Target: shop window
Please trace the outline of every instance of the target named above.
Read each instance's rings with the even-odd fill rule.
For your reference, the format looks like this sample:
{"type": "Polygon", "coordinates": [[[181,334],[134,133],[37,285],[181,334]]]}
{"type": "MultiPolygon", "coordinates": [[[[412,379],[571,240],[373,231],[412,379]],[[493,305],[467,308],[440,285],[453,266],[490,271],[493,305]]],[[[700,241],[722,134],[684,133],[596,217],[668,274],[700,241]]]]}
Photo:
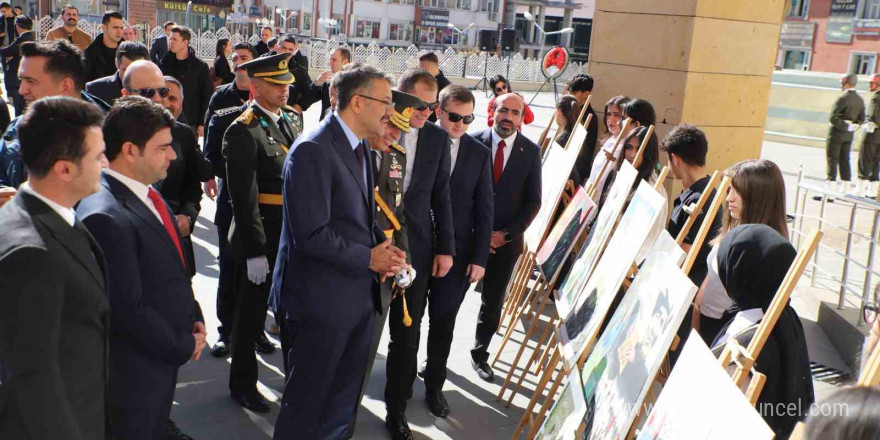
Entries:
{"type": "Polygon", "coordinates": [[[380,21],[364,20],[359,20],[356,22],[355,37],[358,38],[365,38],[380,39],[380,21]]]}
{"type": "Polygon", "coordinates": [[[802,70],[804,71],[809,70],[810,60],[810,52],[802,50],[784,50],[783,53],[782,68],[786,70],[802,70]]]}
{"type": "Polygon", "coordinates": [[[411,5],[415,5],[415,0],[391,0],[391,3],[394,4],[411,5]]]}
{"type": "Polygon", "coordinates": [[[309,12],[304,12],[302,16],[302,32],[305,33],[310,33],[312,29],[312,14],[309,12]]]}
{"type": "Polygon", "coordinates": [[[787,16],[790,17],[797,17],[806,19],[808,17],[808,13],[810,0],[791,0],[791,4],[787,16]]]}
{"type": "Polygon", "coordinates": [[[867,75],[875,73],[877,58],[877,53],[851,52],[850,61],[850,68],[848,71],[859,75],[867,75]]]}
{"type": "Polygon", "coordinates": [[[472,6],[472,1],[470,0],[456,0],[456,8],[462,10],[471,10],[472,6]]]}
{"type": "Polygon", "coordinates": [[[422,2],[422,6],[426,7],[437,8],[447,8],[447,0],[421,0],[422,2]]]}
{"type": "Polygon", "coordinates": [[[412,23],[391,23],[389,26],[389,34],[388,39],[395,41],[412,41],[413,26],[412,23]]]}
{"type": "Polygon", "coordinates": [[[860,17],[866,19],[880,19],[880,0],[864,0],[863,8],[860,17]]]}

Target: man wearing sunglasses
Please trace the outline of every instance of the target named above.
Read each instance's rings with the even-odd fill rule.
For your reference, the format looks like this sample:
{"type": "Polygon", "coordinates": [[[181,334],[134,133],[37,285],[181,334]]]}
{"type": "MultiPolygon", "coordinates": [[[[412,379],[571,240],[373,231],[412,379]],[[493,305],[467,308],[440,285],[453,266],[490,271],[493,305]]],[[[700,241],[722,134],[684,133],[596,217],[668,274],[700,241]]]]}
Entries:
{"type": "Polygon", "coordinates": [[[413,438],[404,414],[418,370],[417,357],[421,325],[430,277],[444,277],[452,266],[455,247],[452,212],[449,188],[450,162],[449,135],[435,124],[428,122],[428,118],[437,108],[437,81],[431,73],[423,69],[409,69],[402,74],[398,82],[398,90],[415,96],[424,102],[414,108],[409,120],[410,133],[405,135],[402,143],[405,148],[408,171],[404,176],[403,189],[408,241],[412,265],[418,274],[412,285],[406,289],[405,297],[412,323],[409,327],[404,325],[403,297],[397,297],[392,301],[388,319],[391,339],[386,366],[385,402],[387,410],[386,426],[394,440],[407,440],[413,438]]]}
{"type": "Polygon", "coordinates": [[[450,352],[458,310],[471,283],[478,282],[483,278],[489,255],[493,218],[493,194],[490,150],[465,132],[473,119],[475,100],[470,90],[460,85],[449,85],[440,92],[439,98],[440,106],[436,112],[440,126],[448,132],[451,140],[451,174],[449,183],[455,234],[455,254],[453,266],[444,278],[431,278],[428,300],[428,309],[430,324],[428,337],[427,358],[420,373],[426,384],[426,400],[433,415],[445,418],[451,411],[442,391],[446,378],[446,364],[450,352]]]}

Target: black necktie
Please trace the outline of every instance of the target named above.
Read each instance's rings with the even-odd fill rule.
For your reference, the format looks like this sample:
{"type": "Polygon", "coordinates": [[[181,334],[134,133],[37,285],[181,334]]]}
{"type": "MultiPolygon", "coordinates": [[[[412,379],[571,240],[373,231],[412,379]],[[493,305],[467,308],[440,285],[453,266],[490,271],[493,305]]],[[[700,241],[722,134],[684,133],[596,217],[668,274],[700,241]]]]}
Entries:
{"type": "Polygon", "coordinates": [[[286,139],[288,145],[292,145],[294,141],[294,137],[290,130],[290,128],[283,116],[278,122],[278,127],[279,125],[280,130],[286,139]]]}
{"type": "Polygon", "coordinates": [[[380,166],[380,161],[378,152],[374,150],[371,150],[371,157],[373,166],[374,174],[374,181],[378,175],[380,166]]]}

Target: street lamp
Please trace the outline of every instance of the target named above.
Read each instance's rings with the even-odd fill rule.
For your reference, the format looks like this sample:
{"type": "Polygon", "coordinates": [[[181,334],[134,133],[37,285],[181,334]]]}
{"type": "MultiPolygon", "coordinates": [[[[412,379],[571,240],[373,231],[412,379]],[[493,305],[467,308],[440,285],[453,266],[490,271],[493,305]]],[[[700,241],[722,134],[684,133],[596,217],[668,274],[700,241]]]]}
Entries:
{"type": "Polygon", "coordinates": [[[536,21],[534,16],[529,11],[524,12],[524,16],[528,21],[532,22],[537,29],[541,32],[541,43],[539,52],[536,58],[540,57],[543,53],[545,43],[545,39],[547,35],[556,35],[569,34],[574,32],[574,29],[571,27],[567,27],[557,31],[546,32],[536,21]]]}
{"type": "MultiPolygon", "coordinates": [[[[475,27],[475,23],[471,23],[466,27],[464,29],[460,29],[456,27],[453,23],[449,22],[448,21],[447,26],[447,27],[451,29],[460,35],[475,27]]],[[[461,44],[460,39],[462,37],[459,37],[459,44],[461,44]]]]}
{"type": "Polygon", "coordinates": [[[286,33],[288,32],[288,20],[292,17],[297,17],[297,11],[292,11],[286,14],[280,8],[276,8],[275,12],[279,17],[283,19],[283,32],[286,33]]]}

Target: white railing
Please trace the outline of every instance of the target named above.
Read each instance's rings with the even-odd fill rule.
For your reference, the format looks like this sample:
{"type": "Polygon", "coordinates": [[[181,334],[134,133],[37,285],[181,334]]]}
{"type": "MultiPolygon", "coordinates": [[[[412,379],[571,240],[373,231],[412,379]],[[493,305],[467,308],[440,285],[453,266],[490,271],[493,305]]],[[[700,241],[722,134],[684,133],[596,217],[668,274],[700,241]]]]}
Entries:
{"type": "MultiPolygon", "coordinates": [[[[484,76],[490,78],[499,74],[503,75],[511,81],[534,82],[543,82],[544,78],[540,69],[540,61],[530,58],[524,58],[518,53],[510,57],[502,57],[465,51],[458,51],[448,48],[444,50],[435,51],[440,61],[440,68],[448,78],[480,78],[484,76]]],[[[350,45],[344,42],[336,41],[313,40],[302,44],[301,48],[309,57],[311,69],[326,69],[330,54],[339,47],[345,47],[351,50],[355,62],[370,64],[390,73],[400,73],[409,68],[418,66],[418,57],[428,51],[420,49],[413,44],[406,48],[382,46],[375,42],[365,45],[350,45]]],[[[258,35],[247,36],[222,28],[216,31],[194,32],[190,44],[197,56],[211,64],[215,56],[216,41],[226,37],[234,44],[244,41],[255,44],[260,40],[258,35]]],[[[140,23],[134,26],[140,40],[149,47],[153,40],[163,34],[162,27],[144,29],[140,23]]],[[[62,25],[61,17],[53,18],[46,15],[37,22],[40,40],[45,39],[50,29],[62,25]]],[[[586,72],[586,63],[571,62],[557,82],[565,82],[573,75],[586,72]]],[[[81,20],[77,27],[94,38],[101,32],[101,24],[81,20]]]]}

